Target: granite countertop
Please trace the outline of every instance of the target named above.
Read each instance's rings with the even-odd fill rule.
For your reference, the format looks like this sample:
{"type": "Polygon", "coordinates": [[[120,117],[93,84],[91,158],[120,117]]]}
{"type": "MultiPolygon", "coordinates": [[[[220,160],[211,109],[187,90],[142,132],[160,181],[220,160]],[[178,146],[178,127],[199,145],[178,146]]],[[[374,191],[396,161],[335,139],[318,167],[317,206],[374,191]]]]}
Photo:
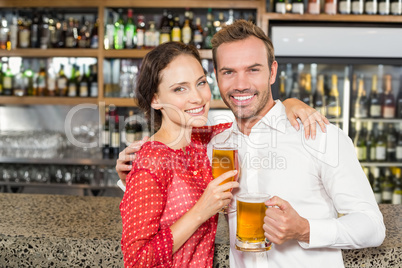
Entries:
{"type": "MultiPolygon", "coordinates": [[[[1,216],[0,221],[0,267],[123,267],[123,258],[120,246],[122,227],[119,206],[121,198],[115,197],[83,197],[73,196],[14,194],[0,193],[1,216]]],[[[386,239],[380,247],[358,250],[343,250],[345,267],[402,267],[402,205],[379,205],[384,216],[387,233],[386,239]]],[[[228,228],[225,218],[220,215],[216,242],[214,267],[229,267],[228,255],[229,249],[228,228]]]]}

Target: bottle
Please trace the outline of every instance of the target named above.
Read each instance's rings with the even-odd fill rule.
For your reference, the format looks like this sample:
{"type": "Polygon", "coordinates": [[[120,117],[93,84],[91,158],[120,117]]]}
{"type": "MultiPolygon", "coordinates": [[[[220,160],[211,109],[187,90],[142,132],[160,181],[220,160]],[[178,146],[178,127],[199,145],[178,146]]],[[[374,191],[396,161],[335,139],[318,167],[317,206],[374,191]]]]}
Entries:
{"type": "Polygon", "coordinates": [[[213,23],[214,29],[215,27],[215,32],[217,32],[225,25],[224,16],[223,12],[219,12],[218,16],[218,20],[215,20],[213,23]]]}
{"type": "Polygon", "coordinates": [[[359,161],[366,161],[367,157],[366,137],[366,132],[364,127],[364,125],[362,129],[362,123],[359,121],[357,121],[356,124],[356,135],[354,139],[354,144],[356,152],[357,157],[359,161]]]}
{"type": "Polygon", "coordinates": [[[26,89],[24,83],[24,79],[23,75],[25,70],[24,71],[24,66],[22,63],[20,67],[20,72],[17,73],[14,77],[13,86],[14,84],[14,95],[17,96],[22,96],[26,95],[26,89]]]}
{"type": "Polygon", "coordinates": [[[56,94],[56,80],[57,78],[56,71],[55,71],[53,63],[50,63],[47,72],[47,78],[46,82],[47,88],[47,96],[55,96],[56,94]]]}
{"type": "Polygon", "coordinates": [[[373,173],[374,181],[372,186],[374,194],[377,204],[383,203],[382,202],[382,192],[380,178],[380,169],[377,167],[373,167],[373,173]]]}
{"type": "Polygon", "coordinates": [[[396,148],[396,161],[401,162],[402,162],[402,122],[400,122],[399,125],[399,132],[396,148]]]}
{"type": "Polygon", "coordinates": [[[181,40],[181,34],[180,21],[179,16],[175,16],[174,18],[174,22],[173,27],[171,33],[171,41],[178,42],[182,41],[181,40]]]}
{"type": "Polygon", "coordinates": [[[280,78],[279,76],[280,81],[279,88],[279,98],[282,102],[283,101],[286,99],[286,89],[285,91],[286,76],[285,71],[281,71],[280,78]]]}
{"type": "MultiPolygon", "coordinates": [[[[308,2],[307,9],[307,13],[312,14],[320,14],[320,0],[309,0],[308,2]]],[[[284,12],[276,12],[279,13],[285,14],[286,10],[285,1],[281,0],[284,4],[283,6],[284,12]]]]}
{"type": "Polygon", "coordinates": [[[20,26],[18,32],[18,42],[19,48],[29,48],[30,46],[30,32],[31,34],[29,22],[25,19],[20,26]]]}
{"type": "Polygon", "coordinates": [[[375,138],[373,130],[373,123],[374,122],[371,121],[367,122],[367,127],[366,146],[367,150],[366,155],[366,161],[374,161],[376,160],[375,155],[375,138]]]}
{"type": "Polygon", "coordinates": [[[396,15],[402,15],[402,0],[391,0],[391,5],[390,10],[391,8],[391,14],[396,15]]]}
{"type": "Polygon", "coordinates": [[[79,32],[79,34],[77,40],[77,46],[80,48],[89,48],[90,46],[90,42],[91,42],[89,29],[90,25],[89,26],[89,21],[82,17],[82,26],[79,32]]]}
{"type": "MultiPolygon", "coordinates": [[[[275,0],[275,11],[276,13],[285,14],[286,12],[286,1],[284,0],[275,0]]],[[[318,2],[319,3],[319,1],[319,0],[313,0],[316,2],[318,1],[318,2]]],[[[314,14],[316,13],[312,13],[310,14],[314,14]]],[[[320,5],[318,4],[318,6],[320,5]]]]}
{"type": "Polygon", "coordinates": [[[379,95],[377,91],[377,75],[373,75],[372,78],[372,87],[369,102],[370,106],[369,113],[371,118],[380,118],[381,116],[381,100],[379,95]]]}
{"type": "Polygon", "coordinates": [[[328,103],[327,114],[329,118],[339,118],[341,115],[341,107],[339,98],[338,85],[338,79],[337,75],[333,74],[332,77],[332,87],[330,91],[328,99],[328,103]]]}
{"type": "Polygon", "coordinates": [[[160,28],[160,37],[159,44],[165,43],[166,42],[170,42],[171,38],[171,28],[168,17],[168,13],[166,9],[164,9],[163,14],[160,25],[159,30],[160,28]]]}
{"type": "Polygon", "coordinates": [[[134,117],[134,113],[131,109],[129,112],[129,114],[127,120],[128,122],[126,123],[125,130],[125,142],[126,146],[128,146],[133,142],[135,141],[135,131],[136,133],[135,125],[133,121],[134,120],[133,115],[134,117]]]}
{"type": "Polygon", "coordinates": [[[186,18],[184,22],[184,24],[182,30],[182,42],[187,45],[189,45],[192,41],[192,30],[190,26],[190,22],[188,18],[186,18]]]}
{"type": "Polygon", "coordinates": [[[364,118],[368,117],[368,100],[366,96],[366,92],[364,88],[364,81],[362,76],[359,80],[358,92],[358,96],[355,103],[355,107],[354,112],[355,112],[354,117],[357,118],[364,118]]]}
{"type": "Polygon", "coordinates": [[[39,40],[41,49],[47,49],[49,45],[50,41],[49,21],[49,19],[46,15],[42,15],[42,19],[39,30],[40,35],[39,33],[40,38],[39,40]]]}
{"type": "Polygon", "coordinates": [[[91,31],[90,38],[90,48],[97,49],[99,46],[99,36],[98,32],[99,24],[99,18],[95,18],[95,22],[93,27],[91,31]]]}
{"type": "Polygon", "coordinates": [[[359,15],[363,14],[364,6],[364,1],[362,0],[352,0],[352,9],[351,9],[353,14],[357,14],[359,15]]]}
{"type": "Polygon", "coordinates": [[[15,12],[13,12],[13,17],[12,15],[11,23],[9,27],[9,35],[10,49],[16,49],[18,44],[18,21],[17,16],[15,12]]]}
{"type": "Polygon", "coordinates": [[[325,13],[331,15],[337,14],[337,0],[325,0],[325,13]]]}
{"type": "Polygon", "coordinates": [[[383,130],[383,124],[384,123],[380,122],[378,124],[378,132],[375,146],[376,156],[376,161],[386,161],[387,142],[387,138],[383,130]]]}
{"type": "Polygon", "coordinates": [[[378,3],[378,13],[381,15],[389,15],[390,11],[390,0],[379,0],[378,3]]]}
{"type": "Polygon", "coordinates": [[[68,81],[68,91],[67,95],[70,97],[76,97],[77,95],[77,84],[76,69],[76,65],[74,64],[73,63],[72,68],[71,75],[69,80],[68,81]]]}
{"type": "Polygon", "coordinates": [[[103,125],[102,134],[102,154],[104,159],[109,157],[110,152],[109,148],[110,142],[110,133],[109,126],[110,122],[109,117],[110,110],[109,112],[109,107],[106,107],[105,110],[105,121],[103,125]]]}
{"type": "Polygon", "coordinates": [[[94,64],[90,66],[90,74],[89,78],[90,90],[90,97],[97,97],[98,95],[98,79],[97,68],[97,64],[94,64]]]}
{"type": "Polygon", "coordinates": [[[207,49],[211,49],[212,47],[211,40],[214,34],[215,34],[215,30],[212,23],[213,19],[212,11],[209,7],[207,15],[207,23],[205,28],[204,29],[204,45],[203,47],[207,49]]]}
{"type": "Polygon", "coordinates": [[[6,17],[5,17],[3,13],[1,20],[0,29],[0,49],[4,50],[8,49],[7,46],[8,39],[9,33],[9,29],[10,31],[6,17]]]}
{"type": "MultiPolygon", "coordinates": [[[[399,84],[400,86],[396,101],[396,117],[398,118],[402,118],[402,76],[401,74],[399,84]]],[[[402,132],[402,129],[401,130],[402,132]]]]}
{"type": "Polygon", "coordinates": [[[125,41],[125,48],[129,49],[134,48],[136,48],[137,43],[136,26],[133,21],[132,16],[133,18],[133,11],[132,9],[128,9],[127,17],[127,21],[124,29],[125,41]]]}
{"type": "Polygon", "coordinates": [[[26,87],[26,92],[28,96],[34,96],[34,85],[33,87],[34,81],[34,73],[29,67],[25,69],[23,76],[24,84],[25,89],[26,87]]]}
{"type": "Polygon", "coordinates": [[[193,34],[193,42],[194,46],[198,49],[201,49],[203,45],[203,29],[201,25],[201,18],[197,17],[196,19],[196,23],[195,28],[193,34]]]}
{"type": "Polygon", "coordinates": [[[37,12],[34,12],[34,16],[32,20],[30,33],[31,41],[30,39],[31,48],[38,48],[40,47],[39,38],[39,20],[40,20],[37,12]]]}
{"type": "Polygon", "coordinates": [[[7,63],[3,64],[3,70],[5,69],[6,71],[4,72],[3,79],[3,95],[7,95],[9,96],[13,95],[13,81],[14,77],[10,68],[9,64],[5,64],[7,63]]]}
{"type": "Polygon", "coordinates": [[[88,79],[89,73],[86,72],[86,67],[87,66],[83,65],[83,76],[82,74],[81,79],[79,82],[79,96],[82,97],[89,97],[89,77],[88,79]]]}
{"type": "Polygon", "coordinates": [[[153,48],[159,45],[159,32],[156,30],[154,21],[150,21],[149,24],[149,28],[146,30],[145,35],[145,47],[148,48],[153,48]]]}
{"type": "Polygon", "coordinates": [[[299,14],[304,14],[304,1],[302,0],[292,0],[292,13],[299,14]]]}
{"type": "Polygon", "coordinates": [[[326,113],[326,102],[324,90],[324,74],[323,76],[322,74],[318,76],[317,87],[317,88],[314,94],[313,100],[314,104],[314,108],[319,111],[322,115],[325,115],[326,113]]]}
{"type": "Polygon", "coordinates": [[[397,168],[395,172],[395,186],[392,197],[392,204],[402,204],[402,186],[401,169],[399,168],[397,168]]]}
{"type": "Polygon", "coordinates": [[[111,115],[110,118],[112,125],[111,123],[110,136],[110,151],[109,158],[113,159],[117,159],[118,156],[120,151],[120,138],[119,121],[119,117],[116,112],[117,111],[111,111],[111,115]]]}
{"type": "Polygon", "coordinates": [[[396,160],[396,154],[397,138],[397,134],[395,129],[393,123],[389,123],[391,124],[388,124],[387,135],[387,147],[386,152],[387,156],[386,157],[388,162],[395,162],[396,160]]]}
{"type": "Polygon", "coordinates": [[[297,81],[295,81],[294,80],[293,85],[291,92],[289,94],[289,98],[295,98],[301,100],[300,90],[299,85],[297,81]]]}
{"type": "Polygon", "coordinates": [[[67,96],[68,86],[68,79],[65,74],[64,70],[64,66],[62,63],[60,66],[60,69],[58,73],[56,81],[57,91],[56,95],[61,96],[67,96]]]}
{"type": "Polygon", "coordinates": [[[146,29],[145,24],[145,19],[144,15],[138,15],[138,19],[137,26],[138,24],[137,31],[137,48],[141,49],[144,48],[145,42],[145,33],[146,29]]]}
{"type": "Polygon", "coordinates": [[[366,0],[365,5],[365,10],[366,14],[368,14],[372,15],[377,14],[377,6],[378,8],[377,0],[366,0]]]}
{"type": "Polygon", "coordinates": [[[58,38],[59,38],[58,33],[59,35],[58,28],[59,30],[61,25],[59,21],[58,23],[55,13],[51,17],[49,14],[49,47],[52,48],[57,48],[58,38]]]}
{"type": "Polygon", "coordinates": [[[71,16],[68,21],[67,32],[66,31],[65,43],[65,47],[68,48],[75,48],[77,44],[77,42],[74,30],[74,20],[71,16]]]}
{"type": "Polygon", "coordinates": [[[382,183],[382,203],[387,204],[391,204],[392,202],[392,197],[394,189],[393,178],[389,168],[385,168],[385,172],[382,183]]]}
{"type": "Polygon", "coordinates": [[[351,12],[351,0],[340,0],[339,3],[338,9],[340,14],[350,14],[351,12]]]}
{"type": "Polygon", "coordinates": [[[68,24],[66,20],[65,20],[63,16],[61,19],[61,25],[59,31],[60,36],[59,37],[57,44],[58,49],[59,48],[63,48],[66,47],[66,40],[68,28],[68,24]]]}
{"type": "Polygon", "coordinates": [[[113,23],[113,16],[112,12],[109,12],[109,14],[105,28],[104,45],[104,46],[106,50],[115,48],[114,47],[114,33],[115,27],[113,23]]]}
{"type": "Polygon", "coordinates": [[[385,90],[383,98],[382,109],[382,113],[384,118],[394,118],[395,116],[395,100],[392,89],[392,76],[388,74],[384,76],[385,84],[385,90]]]}
{"type": "Polygon", "coordinates": [[[119,9],[118,11],[119,15],[118,19],[114,24],[114,49],[123,49],[124,47],[124,30],[125,28],[123,19],[122,14],[122,9],[119,9]]]}
{"type": "Polygon", "coordinates": [[[44,62],[42,61],[40,61],[40,67],[39,71],[37,75],[36,81],[37,87],[37,95],[39,96],[43,96],[47,95],[47,87],[46,83],[47,79],[47,75],[44,62]]]}
{"type": "Polygon", "coordinates": [[[304,80],[305,80],[303,89],[301,92],[301,100],[308,105],[312,107],[313,107],[313,97],[311,87],[311,75],[312,74],[308,73],[304,75],[304,80]]]}

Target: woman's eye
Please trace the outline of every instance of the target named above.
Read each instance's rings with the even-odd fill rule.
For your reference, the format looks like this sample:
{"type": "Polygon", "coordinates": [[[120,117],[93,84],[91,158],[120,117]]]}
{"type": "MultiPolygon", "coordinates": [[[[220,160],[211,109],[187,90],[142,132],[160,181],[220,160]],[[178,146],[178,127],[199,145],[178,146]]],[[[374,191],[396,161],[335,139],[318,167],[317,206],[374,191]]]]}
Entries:
{"type": "Polygon", "coordinates": [[[174,89],[174,92],[181,92],[185,90],[183,87],[178,87],[174,89]]]}
{"type": "Polygon", "coordinates": [[[202,86],[206,84],[208,82],[204,81],[200,81],[197,85],[198,86],[202,86]]]}

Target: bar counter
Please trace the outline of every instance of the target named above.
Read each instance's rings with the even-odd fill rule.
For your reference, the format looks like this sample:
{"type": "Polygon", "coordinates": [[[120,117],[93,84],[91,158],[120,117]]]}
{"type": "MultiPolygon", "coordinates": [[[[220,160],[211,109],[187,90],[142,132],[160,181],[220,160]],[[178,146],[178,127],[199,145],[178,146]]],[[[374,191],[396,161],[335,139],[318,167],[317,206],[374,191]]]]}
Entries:
{"type": "MultiPolygon", "coordinates": [[[[9,267],[123,267],[123,260],[120,245],[120,241],[122,229],[119,205],[121,198],[111,197],[86,197],[55,195],[37,195],[0,193],[1,214],[0,219],[0,266],[9,267]]],[[[384,216],[387,232],[386,239],[381,247],[358,250],[343,250],[345,267],[402,267],[402,205],[379,205],[384,216]]],[[[228,231],[224,218],[220,218],[216,242],[216,249],[214,267],[229,267],[228,260],[228,231]]]]}

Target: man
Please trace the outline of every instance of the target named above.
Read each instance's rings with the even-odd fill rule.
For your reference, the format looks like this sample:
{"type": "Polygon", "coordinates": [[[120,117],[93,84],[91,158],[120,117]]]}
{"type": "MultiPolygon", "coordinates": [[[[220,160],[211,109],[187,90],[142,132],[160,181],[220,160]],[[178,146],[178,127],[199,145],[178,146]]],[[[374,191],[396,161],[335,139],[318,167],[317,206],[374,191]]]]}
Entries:
{"type": "MultiPolygon", "coordinates": [[[[296,131],[286,116],[283,104],[279,101],[274,102],[271,92],[271,86],[275,81],[277,69],[272,43],[260,28],[246,21],[240,20],[222,29],[212,38],[214,67],[222,99],[235,115],[235,122],[231,128],[216,136],[210,144],[234,139],[239,146],[240,160],[242,164],[239,190],[235,194],[246,192],[264,192],[275,196],[266,203],[267,208],[263,226],[266,238],[273,243],[272,250],[262,253],[249,253],[237,251],[234,246],[236,235],[236,213],[229,214],[230,238],[230,267],[344,267],[340,248],[354,248],[373,247],[381,244],[385,236],[385,229],[382,217],[374,198],[372,191],[355,155],[353,146],[349,138],[332,125],[327,127],[327,133],[318,131],[316,140],[308,140],[296,131]],[[338,219],[338,213],[346,214],[338,219]]],[[[121,173],[118,162],[116,169],[121,173]]],[[[210,157],[212,148],[208,148],[210,157]]]]}
{"type": "Polygon", "coordinates": [[[236,213],[229,214],[230,240],[231,247],[230,258],[231,267],[344,267],[340,248],[358,248],[379,246],[383,242],[385,235],[383,220],[368,182],[354,152],[354,148],[349,138],[333,125],[327,126],[327,133],[318,131],[316,141],[306,140],[293,129],[286,117],[282,103],[273,101],[270,87],[275,81],[278,66],[275,60],[272,43],[259,27],[244,21],[238,21],[220,31],[212,38],[214,67],[222,99],[235,115],[236,125],[215,137],[211,144],[219,140],[236,139],[239,144],[242,167],[239,190],[237,194],[245,192],[261,192],[276,195],[266,203],[267,207],[264,225],[265,237],[274,244],[272,249],[264,253],[247,253],[236,250],[234,244],[236,233],[236,213]],[[338,213],[346,214],[338,219],[338,213]]]}

